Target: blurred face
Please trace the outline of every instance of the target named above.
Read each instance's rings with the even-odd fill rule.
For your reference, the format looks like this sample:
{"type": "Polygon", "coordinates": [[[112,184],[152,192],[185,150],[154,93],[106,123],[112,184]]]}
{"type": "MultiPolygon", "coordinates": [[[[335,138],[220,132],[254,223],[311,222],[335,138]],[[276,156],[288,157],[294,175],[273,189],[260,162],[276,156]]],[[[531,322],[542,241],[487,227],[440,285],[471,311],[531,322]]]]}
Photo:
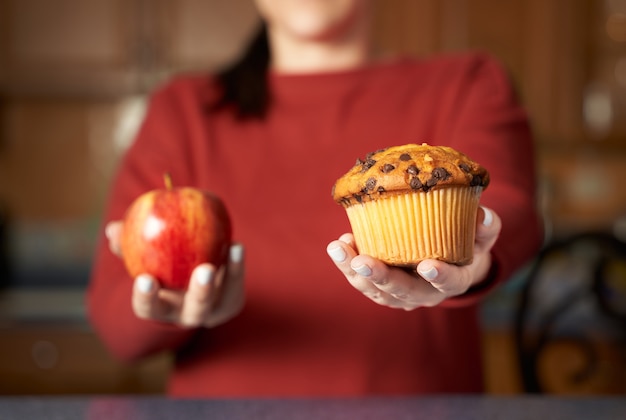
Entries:
{"type": "Polygon", "coordinates": [[[255,0],[258,10],[270,29],[275,35],[293,37],[308,41],[325,41],[329,42],[336,41],[363,31],[358,30],[367,25],[370,0],[255,0]]]}

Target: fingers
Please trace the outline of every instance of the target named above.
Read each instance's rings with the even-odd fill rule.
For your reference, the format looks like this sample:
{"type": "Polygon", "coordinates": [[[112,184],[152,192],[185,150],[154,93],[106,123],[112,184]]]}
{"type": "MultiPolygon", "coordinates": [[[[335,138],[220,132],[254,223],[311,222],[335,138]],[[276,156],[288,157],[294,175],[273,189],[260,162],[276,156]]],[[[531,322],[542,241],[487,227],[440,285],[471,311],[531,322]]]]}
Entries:
{"type": "Polygon", "coordinates": [[[170,311],[166,310],[166,306],[160,296],[162,290],[155,278],[147,274],[141,274],[135,279],[131,301],[133,310],[138,318],[144,319],[159,320],[164,320],[170,316],[170,311]]]}
{"type": "Polygon", "coordinates": [[[353,259],[352,264],[360,279],[350,283],[376,303],[390,307],[411,310],[421,306],[429,306],[430,296],[435,293],[430,286],[417,276],[397,267],[390,267],[380,261],[368,256],[361,255],[353,259]]]}
{"type": "Polygon", "coordinates": [[[105,228],[105,235],[109,242],[109,250],[116,255],[121,256],[120,239],[123,223],[122,221],[112,221],[107,224],[105,228]]]}
{"type": "Polygon", "coordinates": [[[221,324],[231,319],[241,311],[245,302],[244,283],[243,248],[240,244],[233,244],[230,249],[228,264],[217,269],[212,264],[201,264],[194,271],[184,299],[179,322],[186,327],[213,327],[221,324]]]}
{"type": "Polygon", "coordinates": [[[135,280],[132,297],[132,306],[135,313],[139,318],[146,319],[150,318],[151,313],[152,303],[157,299],[156,282],[153,277],[146,274],[137,277],[135,280]]]}
{"type": "Polygon", "coordinates": [[[346,240],[351,243],[353,239],[350,234],[332,242],[327,247],[327,252],[337,267],[344,275],[352,286],[373,301],[381,305],[409,310],[421,306],[431,306],[441,301],[442,297],[438,297],[438,292],[428,283],[413,274],[409,273],[402,269],[390,267],[378,260],[366,255],[357,255],[356,250],[346,240]]]}
{"type": "MultiPolygon", "coordinates": [[[[370,279],[374,272],[371,266],[374,262],[372,258],[361,256],[362,258],[355,260],[358,256],[352,234],[344,234],[337,240],[331,242],[327,247],[327,253],[340,271],[341,271],[352,286],[373,301],[382,305],[395,307],[398,303],[396,299],[385,294],[375,286],[370,279]]],[[[385,276],[379,272],[386,270],[383,267],[377,267],[377,271],[376,279],[385,276]]]]}
{"type": "MultiPolygon", "coordinates": [[[[475,278],[479,277],[478,271],[483,271],[483,263],[460,267],[436,260],[423,260],[417,267],[415,272],[396,267],[391,267],[376,259],[366,255],[358,255],[353,243],[353,237],[349,235],[342,235],[341,239],[331,242],[327,247],[327,252],[337,267],[341,271],[352,286],[373,301],[381,305],[408,310],[412,310],[421,307],[430,307],[439,304],[446,298],[462,294],[470,288],[475,278]]],[[[480,214],[480,223],[487,219],[486,224],[478,228],[483,236],[480,240],[484,242],[485,246],[491,246],[497,237],[500,222],[495,213],[488,214],[488,210],[480,214]]],[[[481,261],[485,258],[477,258],[481,261]]]]}
{"type": "Polygon", "coordinates": [[[491,256],[490,251],[499,236],[502,226],[501,218],[492,209],[482,206],[478,210],[473,262],[465,266],[455,266],[436,260],[424,260],[417,267],[418,274],[432,285],[445,298],[463,294],[473,285],[483,280],[488,271],[491,264],[491,256]]]}
{"type": "Polygon", "coordinates": [[[344,233],[339,237],[339,241],[346,243],[349,247],[357,251],[357,248],[356,243],[354,237],[352,233],[344,233]]]}
{"type": "MultiPolygon", "coordinates": [[[[353,258],[350,262],[350,266],[353,273],[348,279],[351,285],[373,301],[382,305],[397,308],[402,307],[401,297],[393,295],[387,287],[389,284],[388,280],[390,269],[383,263],[369,256],[364,255],[360,255],[353,258]]],[[[398,292],[401,296],[403,293],[399,290],[394,289],[393,292],[398,292]]]]}
{"type": "Polygon", "coordinates": [[[155,278],[146,274],[141,275],[136,278],[132,297],[132,307],[138,318],[172,322],[186,328],[207,327],[216,326],[229,320],[240,312],[244,304],[244,284],[243,249],[240,244],[235,244],[231,248],[228,264],[221,266],[218,270],[214,265],[206,263],[198,265],[192,273],[188,287],[185,291],[161,288],[155,278]]]}
{"type": "Polygon", "coordinates": [[[229,256],[229,260],[227,266],[222,268],[218,273],[216,283],[221,284],[219,298],[210,317],[205,320],[204,326],[211,327],[221,324],[231,319],[240,313],[245,303],[244,272],[244,250],[242,245],[236,243],[231,246],[229,256]]]}
{"type": "Polygon", "coordinates": [[[212,264],[205,263],[197,266],[192,273],[188,288],[184,296],[183,305],[181,309],[179,323],[185,327],[197,327],[202,325],[211,312],[213,304],[215,300],[216,282],[215,268],[212,264]]]}
{"type": "Polygon", "coordinates": [[[424,260],[419,263],[415,272],[411,273],[399,268],[390,267],[378,260],[366,255],[359,255],[352,234],[345,234],[327,246],[327,253],[352,286],[376,303],[387,306],[409,310],[424,306],[435,306],[447,298],[463,294],[474,284],[482,280],[488,271],[491,263],[490,251],[499,236],[501,228],[501,220],[494,211],[485,207],[480,207],[477,217],[476,235],[474,249],[474,258],[473,263],[462,267],[435,260],[424,260]]]}
{"type": "Polygon", "coordinates": [[[477,214],[477,225],[475,242],[476,252],[484,252],[490,250],[495,243],[501,231],[502,225],[500,217],[492,210],[481,205],[477,214]]]}
{"type": "Polygon", "coordinates": [[[185,327],[196,327],[202,324],[211,308],[214,283],[214,267],[209,264],[201,264],[193,271],[187,291],[163,289],[155,278],[147,274],[141,274],[135,280],[132,296],[132,308],[138,318],[149,320],[172,322],[185,327]]]}
{"type": "MultiPolygon", "coordinates": [[[[353,242],[353,236],[350,234],[343,234],[339,240],[332,241],[327,247],[327,252],[337,267],[344,275],[351,285],[369,298],[380,304],[392,304],[395,302],[388,302],[390,299],[382,294],[376,287],[369,278],[373,273],[371,265],[376,263],[372,258],[364,258],[356,259],[359,257],[353,242]]],[[[381,276],[380,271],[387,268],[378,266],[377,269],[377,276],[381,276]]]]}
{"type": "Polygon", "coordinates": [[[340,237],[339,240],[332,241],[327,247],[327,253],[341,272],[347,277],[351,277],[355,275],[354,271],[349,263],[357,254],[355,247],[351,242],[351,235],[345,234],[340,237]]]}
{"type": "Polygon", "coordinates": [[[229,257],[227,269],[229,276],[234,277],[243,277],[243,270],[244,266],[243,262],[244,254],[244,249],[242,245],[243,244],[235,243],[230,247],[229,253],[229,257]]]}
{"type": "Polygon", "coordinates": [[[446,298],[459,295],[465,293],[471,286],[473,281],[472,270],[467,266],[460,267],[436,260],[424,260],[419,263],[416,272],[437,291],[441,301],[446,298]]]}

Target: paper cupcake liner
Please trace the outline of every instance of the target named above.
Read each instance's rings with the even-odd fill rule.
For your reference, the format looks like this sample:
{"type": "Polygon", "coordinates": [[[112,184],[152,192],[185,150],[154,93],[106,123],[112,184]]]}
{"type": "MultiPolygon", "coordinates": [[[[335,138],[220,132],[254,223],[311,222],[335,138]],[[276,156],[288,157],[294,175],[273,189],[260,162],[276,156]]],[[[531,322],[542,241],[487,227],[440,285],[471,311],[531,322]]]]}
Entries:
{"type": "Polygon", "coordinates": [[[415,192],[395,195],[350,206],[346,209],[359,253],[370,255],[392,265],[413,266],[425,259],[437,259],[460,265],[471,263],[473,256],[473,246],[475,237],[476,217],[482,187],[452,187],[433,190],[426,192],[415,192]]]}

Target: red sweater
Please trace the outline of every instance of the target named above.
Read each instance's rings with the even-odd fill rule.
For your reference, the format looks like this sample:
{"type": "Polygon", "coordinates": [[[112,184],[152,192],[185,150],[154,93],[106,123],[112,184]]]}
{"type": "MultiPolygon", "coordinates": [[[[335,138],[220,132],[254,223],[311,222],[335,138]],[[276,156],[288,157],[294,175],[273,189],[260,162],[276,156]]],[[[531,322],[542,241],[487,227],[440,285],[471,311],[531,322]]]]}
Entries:
{"type": "Polygon", "coordinates": [[[109,253],[104,238],[97,254],[87,301],[92,323],[112,352],[126,361],[169,349],[177,354],[168,392],[178,396],[329,396],[396,393],[477,392],[482,390],[481,341],[477,305],[484,293],[472,293],[431,308],[421,308],[410,312],[378,306],[351,287],[326,254],[326,244],[350,229],[345,211],[331,200],[333,182],[353,165],[357,157],[386,146],[427,142],[434,145],[449,145],[466,153],[489,169],[492,181],[481,201],[496,211],[503,220],[503,231],[492,253],[498,264],[498,281],[507,278],[536,252],[540,241],[539,221],[535,212],[533,150],[526,114],[519,106],[501,66],[483,54],[466,54],[425,60],[402,60],[357,70],[311,75],[269,75],[273,104],[265,121],[238,122],[229,111],[209,112],[206,105],[215,98],[216,86],[208,76],[180,77],[153,93],[144,126],[122,162],[112,188],[105,220],[121,219],[131,200],[147,190],[162,187],[162,174],[169,171],[177,185],[191,185],[214,191],[224,199],[233,219],[235,240],[242,242],[246,250],[246,305],[242,313],[228,323],[212,329],[187,330],[134,317],[130,304],[132,282],[118,257],[109,253]]]}

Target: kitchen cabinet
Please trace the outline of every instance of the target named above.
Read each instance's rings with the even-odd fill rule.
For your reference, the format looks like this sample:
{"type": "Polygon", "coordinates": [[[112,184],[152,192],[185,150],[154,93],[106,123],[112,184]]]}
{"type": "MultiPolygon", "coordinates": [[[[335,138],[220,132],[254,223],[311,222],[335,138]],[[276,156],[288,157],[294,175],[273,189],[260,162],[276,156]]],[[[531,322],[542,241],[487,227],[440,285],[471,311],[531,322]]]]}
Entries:
{"type": "MultiPolygon", "coordinates": [[[[626,100],[626,20],[623,2],[584,0],[574,2],[562,0],[388,0],[375,3],[374,38],[383,51],[416,54],[429,54],[469,49],[483,49],[497,56],[508,68],[530,113],[542,146],[549,144],[559,146],[585,143],[590,138],[603,140],[602,146],[624,148],[621,139],[626,132],[623,104],[626,100]]],[[[214,69],[233,59],[255,29],[258,18],[251,1],[155,0],[0,0],[0,91],[5,94],[89,95],[123,95],[146,91],[171,74],[182,71],[214,69]]]]}
{"type": "MultiPolygon", "coordinates": [[[[622,3],[591,0],[570,1],[566,0],[509,0],[505,2],[497,0],[391,0],[380,3],[376,23],[376,36],[383,50],[391,50],[415,54],[429,54],[472,49],[485,50],[499,58],[508,69],[523,101],[527,106],[541,145],[550,144],[562,146],[584,142],[592,134],[583,117],[584,101],[594,83],[611,86],[613,96],[613,112],[617,112],[617,104],[624,99],[624,86],[617,88],[618,80],[625,81],[625,65],[613,66],[626,52],[625,39],[608,36],[606,28],[607,22],[613,22],[613,32],[621,33],[626,25],[622,3]],[[614,70],[622,70],[616,77],[614,70]]],[[[610,131],[623,134],[623,122],[615,114],[610,131]]]]}
{"type": "Polygon", "coordinates": [[[155,356],[137,364],[125,364],[112,357],[87,322],[84,290],[76,287],[59,288],[21,288],[0,291],[0,395],[91,394],[135,393],[139,394],[163,392],[171,359],[166,355],[155,356]]]}
{"type": "Polygon", "coordinates": [[[0,0],[0,92],[5,95],[112,96],[118,97],[148,90],[173,72],[217,67],[233,57],[250,34],[257,21],[256,12],[251,2],[244,0],[221,1],[217,0],[56,0],[52,2],[44,0],[0,0]]]}
{"type": "Polygon", "coordinates": [[[136,365],[126,365],[112,358],[93,332],[83,326],[72,325],[52,326],[41,324],[0,329],[0,395],[67,394],[114,394],[119,393],[150,394],[163,392],[170,362],[167,356],[155,357],[136,365]]]}

